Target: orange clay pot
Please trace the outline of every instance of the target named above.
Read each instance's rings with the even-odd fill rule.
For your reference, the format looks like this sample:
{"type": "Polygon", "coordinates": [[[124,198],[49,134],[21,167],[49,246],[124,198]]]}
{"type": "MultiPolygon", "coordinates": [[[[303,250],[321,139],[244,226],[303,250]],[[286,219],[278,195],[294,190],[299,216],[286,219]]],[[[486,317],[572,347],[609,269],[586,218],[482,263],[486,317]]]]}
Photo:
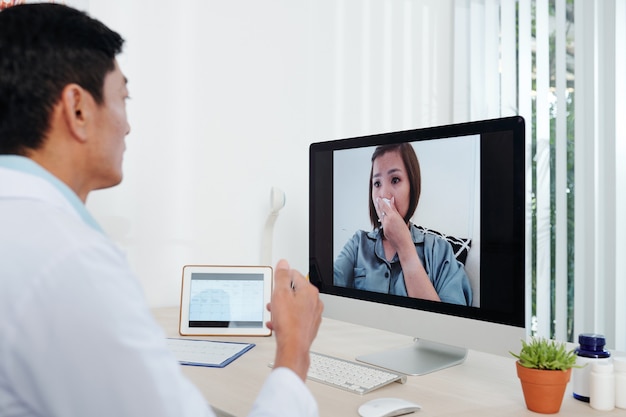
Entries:
{"type": "Polygon", "coordinates": [[[567,385],[570,379],[571,373],[571,368],[565,371],[557,370],[543,370],[528,368],[522,366],[516,361],[517,374],[520,379],[527,408],[532,411],[545,414],[553,414],[559,412],[567,385]]]}

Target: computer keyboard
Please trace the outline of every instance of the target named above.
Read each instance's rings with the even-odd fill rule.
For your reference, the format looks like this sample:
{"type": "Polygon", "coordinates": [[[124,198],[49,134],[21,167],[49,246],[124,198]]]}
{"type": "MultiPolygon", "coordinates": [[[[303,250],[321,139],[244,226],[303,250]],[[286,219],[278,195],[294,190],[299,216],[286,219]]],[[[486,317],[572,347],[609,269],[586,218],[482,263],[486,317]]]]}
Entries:
{"type": "Polygon", "coordinates": [[[314,352],[310,352],[311,363],[307,376],[308,379],[362,395],[393,382],[406,383],[406,376],[364,364],[334,357],[314,352]]]}

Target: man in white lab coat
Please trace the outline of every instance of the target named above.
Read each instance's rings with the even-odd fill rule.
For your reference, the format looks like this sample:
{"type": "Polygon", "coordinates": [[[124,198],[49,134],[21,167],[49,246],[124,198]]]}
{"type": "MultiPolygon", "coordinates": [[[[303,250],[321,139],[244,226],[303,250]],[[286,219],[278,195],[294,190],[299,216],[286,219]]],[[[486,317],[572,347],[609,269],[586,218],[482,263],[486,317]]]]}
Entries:
{"type": "MultiPolygon", "coordinates": [[[[102,231],[84,205],[90,191],[115,186],[122,180],[122,158],[129,129],[125,105],[128,94],[126,80],[116,60],[124,40],[104,25],[71,8],[56,4],[30,4],[10,7],[0,12],[0,416],[117,416],[210,416],[214,413],[197,389],[183,376],[177,362],[167,348],[163,331],[153,320],[136,277],[132,273],[123,254],[102,231]]],[[[275,268],[275,288],[270,306],[277,347],[274,369],[262,387],[250,416],[316,416],[318,407],[304,383],[309,364],[309,348],[318,331],[323,307],[316,289],[283,260],[275,268]]]]}

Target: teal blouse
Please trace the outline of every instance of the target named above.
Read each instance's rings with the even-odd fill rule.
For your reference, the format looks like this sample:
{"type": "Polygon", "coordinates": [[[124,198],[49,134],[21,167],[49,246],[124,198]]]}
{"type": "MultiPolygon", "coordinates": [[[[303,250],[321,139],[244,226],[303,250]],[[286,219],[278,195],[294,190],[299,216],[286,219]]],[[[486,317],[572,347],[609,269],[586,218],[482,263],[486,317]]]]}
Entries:
{"type": "MultiPolygon", "coordinates": [[[[334,263],[334,285],[338,286],[397,295],[408,296],[399,259],[397,253],[389,263],[385,258],[382,239],[379,228],[372,231],[357,231],[344,247],[334,263]]],[[[451,245],[444,238],[428,233],[424,233],[411,223],[410,228],[412,237],[418,256],[442,302],[472,306],[472,291],[463,264],[456,259],[451,245]]]]}

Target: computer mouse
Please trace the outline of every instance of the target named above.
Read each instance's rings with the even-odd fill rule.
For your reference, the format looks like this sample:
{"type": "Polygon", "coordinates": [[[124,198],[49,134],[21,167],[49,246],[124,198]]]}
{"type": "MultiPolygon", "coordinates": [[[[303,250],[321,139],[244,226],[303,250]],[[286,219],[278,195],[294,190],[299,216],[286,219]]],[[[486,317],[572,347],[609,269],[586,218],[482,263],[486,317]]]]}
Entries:
{"type": "Polygon", "coordinates": [[[421,406],[413,402],[399,398],[392,398],[388,397],[386,398],[379,398],[368,401],[358,408],[358,412],[361,417],[390,417],[404,415],[420,410],[421,406]]]}

